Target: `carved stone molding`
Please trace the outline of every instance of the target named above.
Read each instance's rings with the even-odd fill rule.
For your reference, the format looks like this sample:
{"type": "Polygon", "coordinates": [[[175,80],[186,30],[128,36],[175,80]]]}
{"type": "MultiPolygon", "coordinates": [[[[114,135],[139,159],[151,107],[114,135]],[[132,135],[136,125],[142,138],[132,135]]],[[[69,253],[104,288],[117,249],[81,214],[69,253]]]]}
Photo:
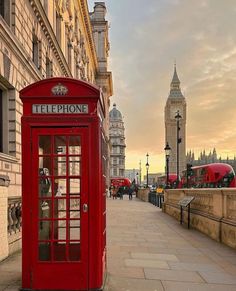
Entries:
{"type": "Polygon", "coordinates": [[[30,0],[30,3],[32,7],[40,25],[55,55],[62,69],[65,76],[72,77],[69,66],[68,65],[61,49],[57,41],[56,37],[44,11],[39,0],[30,0]]]}

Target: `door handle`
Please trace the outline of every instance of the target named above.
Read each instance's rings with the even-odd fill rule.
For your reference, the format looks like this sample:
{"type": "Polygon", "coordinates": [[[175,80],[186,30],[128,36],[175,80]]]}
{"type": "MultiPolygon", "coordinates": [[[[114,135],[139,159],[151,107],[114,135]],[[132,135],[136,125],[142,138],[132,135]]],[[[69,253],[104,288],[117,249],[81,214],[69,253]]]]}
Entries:
{"type": "Polygon", "coordinates": [[[83,212],[86,212],[84,213],[88,212],[88,204],[83,204],[83,212]]]}

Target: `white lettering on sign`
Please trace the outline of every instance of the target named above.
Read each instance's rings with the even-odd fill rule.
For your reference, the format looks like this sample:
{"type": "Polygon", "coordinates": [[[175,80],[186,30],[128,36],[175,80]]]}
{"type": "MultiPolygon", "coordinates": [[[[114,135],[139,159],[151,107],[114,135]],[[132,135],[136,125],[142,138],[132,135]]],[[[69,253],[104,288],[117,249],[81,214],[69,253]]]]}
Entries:
{"type": "Polygon", "coordinates": [[[32,113],[37,114],[84,114],[88,113],[88,104],[33,104],[32,107],[32,113]]]}

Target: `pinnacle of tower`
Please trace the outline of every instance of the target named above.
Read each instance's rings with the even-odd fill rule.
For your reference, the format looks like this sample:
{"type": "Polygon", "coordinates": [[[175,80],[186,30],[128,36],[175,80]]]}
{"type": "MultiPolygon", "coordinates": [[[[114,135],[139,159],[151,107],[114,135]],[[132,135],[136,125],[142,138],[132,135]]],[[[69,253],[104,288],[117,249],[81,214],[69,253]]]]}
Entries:
{"type": "Polygon", "coordinates": [[[176,67],[176,63],[174,66],[174,72],[172,80],[170,86],[170,92],[169,96],[170,98],[173,97],[184,97],[181,91],[180,86],[180,82],[177,72],[176,67]]]}
{"type": "Polygon", "coordinates": [[[174,73],[171,84],[176,83],[180,84],[180,81],[178,77],[176,67],[176,63],[174,66],[174,73]]]}

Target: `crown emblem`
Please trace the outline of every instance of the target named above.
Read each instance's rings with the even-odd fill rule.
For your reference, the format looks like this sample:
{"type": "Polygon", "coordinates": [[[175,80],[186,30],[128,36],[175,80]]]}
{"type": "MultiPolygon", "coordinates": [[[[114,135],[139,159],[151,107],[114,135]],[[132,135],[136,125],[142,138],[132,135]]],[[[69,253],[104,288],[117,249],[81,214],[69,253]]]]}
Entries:
{"type": "Polygon", "coordinates": [[[68,88],[60,83],[59,83],[51,89],[51,91],[54,95],[61,96],[66,95],[68,91],[68,88]]]}

